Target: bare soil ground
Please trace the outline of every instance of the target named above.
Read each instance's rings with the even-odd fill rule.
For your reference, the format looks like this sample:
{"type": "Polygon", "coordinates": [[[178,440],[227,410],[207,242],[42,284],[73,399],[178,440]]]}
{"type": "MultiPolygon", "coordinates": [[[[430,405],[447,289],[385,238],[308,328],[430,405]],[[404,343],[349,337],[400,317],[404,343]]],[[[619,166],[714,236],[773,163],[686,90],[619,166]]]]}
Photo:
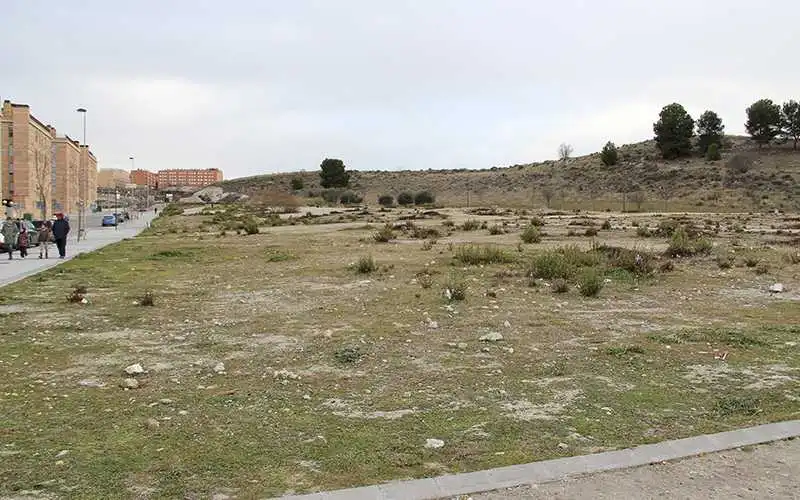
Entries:
{"type": "Polygon", "coordinates": [[[722,500],[733,498],[759,500],[766,498],[788,500],[800,498],[800,440],[790,440],[756,447],[734,450],[701,456],[674,462],[568,479],[560,482],[516,488],[465,497],[461,499],[482,500],[560,500],[595,499],[599,500],[625,498],[648,499],[660,498],[722,500]]]}
{"type": "Polygon", "coordinates": [[[355,210],[283,219],[252,207],[233,206],[187,215],[163,215],[148,232],[0,290],[0,495],[37,495],[58,498],[248,498],[330,489],[487,468],[612,449],[798,417],[800,413],[800,261],[796,215],[537,214],[503,210],[355,210]],[[539,243],[522,243],[521,234],[539,223],[539,243]],[[150,290],[154,306],[139,305],[150,290]],[[261,233],[246,235],[253,222],[261,233]],[[782,292],[767,291],[780,282],[782,292]]]}

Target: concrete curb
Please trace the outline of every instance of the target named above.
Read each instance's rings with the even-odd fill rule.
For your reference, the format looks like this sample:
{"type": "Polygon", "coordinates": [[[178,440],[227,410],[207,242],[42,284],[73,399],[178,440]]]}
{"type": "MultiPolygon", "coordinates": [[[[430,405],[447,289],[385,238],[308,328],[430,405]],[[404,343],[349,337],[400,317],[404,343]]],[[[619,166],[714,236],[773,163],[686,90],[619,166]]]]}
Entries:
{"type": "Polygon", "coordinates": [[[800,419],[784,422],[762,425],[749,428],[669,441],[609,452],[550,460],[468,473],[448,475],[425,479],[393,482],[377,485],[301,495],[278,497],[287,500],[430,500],[533,484],[556,481],[571,476],[628,468],[679,459],[741,447],[766,443],[800,436],[800,419]]]}

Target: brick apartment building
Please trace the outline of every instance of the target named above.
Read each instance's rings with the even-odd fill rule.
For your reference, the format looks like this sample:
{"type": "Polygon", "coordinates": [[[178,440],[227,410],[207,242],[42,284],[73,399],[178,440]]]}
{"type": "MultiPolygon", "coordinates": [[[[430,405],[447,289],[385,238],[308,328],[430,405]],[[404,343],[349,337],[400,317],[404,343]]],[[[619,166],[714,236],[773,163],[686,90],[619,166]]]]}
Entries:
{"type": "Polygon", "coordinates": [[[75,214],[77,202],[83,200],[87,208],[96,200],[97,160],[87,145],[80,145],[69,137],[58,137],[55,128],[40,121],[32,114],[28,105],[14,103],[5,99],[0,116],[0,190],[4,199],[10,199],[15,203],[17,215],[30,213],[36,217],[48,217],[57,210],[75,214]]]}
{"type": "Polygon", "coordinates": [[[79,175],[81,167],[81,149],[79,143],[67,136],[57,137],[53,140],[53,148],[55,160],[51,174],[52,184],[52,212],[79,213],[79,175]]]}
{"type": "Polygon", "coordinates": [[[131,182],[140,186],[148,186],[161,189],[176,187],[204,187],[219,182],[223,180],[223,174],[221,170],[214,168],[208,169],[173,169],[161,170],[155,173],[144,170],[136,170],[132,171],[130,176],[131,182]]]}
{"type": "Polygon", "coordinates": [[[158,174],[145,170],[137,169],[130,172],[130,182],[139,186],[146,186],[155,189],[158,187],[158,174]]]}

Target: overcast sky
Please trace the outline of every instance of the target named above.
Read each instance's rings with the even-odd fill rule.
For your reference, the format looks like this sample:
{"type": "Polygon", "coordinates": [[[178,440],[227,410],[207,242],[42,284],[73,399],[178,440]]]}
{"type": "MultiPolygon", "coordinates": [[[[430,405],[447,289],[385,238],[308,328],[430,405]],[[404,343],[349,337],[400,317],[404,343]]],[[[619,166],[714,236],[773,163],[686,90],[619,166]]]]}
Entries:
{"type": "Polygon", "coordinates": [[[577,154],[593,153],[609,139],[619,144],[652,138],[652,125],[663,105],[678,101],[696,118],[706,108],[719,112],[729,133],[743,133],[744,108],[759,98],[800,99],[800,70],[796,60],[800,39],[800,2],[787,0],[586,0],[391,0],[70,0],[1,0],[0,98],[29,104],[38,118],[79,139],[82,123],[74,108],[87,107],[88,140],[103,167],[130,167],[131,154],[141,169],[220,167],[227,178],[271,172],[317,169],[323,157],[339,157],[355,169],[483,168],[555,158],[559,143],[571,142],[577,154]]]}

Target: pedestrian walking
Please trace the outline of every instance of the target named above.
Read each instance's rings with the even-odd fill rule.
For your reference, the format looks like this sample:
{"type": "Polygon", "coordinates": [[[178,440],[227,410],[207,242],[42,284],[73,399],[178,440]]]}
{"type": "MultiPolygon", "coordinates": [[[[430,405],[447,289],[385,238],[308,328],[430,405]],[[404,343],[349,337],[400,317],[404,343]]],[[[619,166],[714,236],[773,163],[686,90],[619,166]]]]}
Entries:
{"type": "Polygon", "coordinates": [[[13,259],[13,253],[19,231],[16,223],[9,215],[0,227],[0,232],[3,235],[4,243],[9,255],[9,260],[13,259]]]}
{"type": "Polygon", "coordinates": [[[53,235],[59,254],[59,259],[64,259],[66,255],[66,249],[67,237],[70,230],[70,226],[68,220],[66,220],[63,213],[56,214],[57,220],[53,223],[52,230],[53,235]]]}
{"type": "Polygon", "coordinates": [[[39,248],[39,258],[42,259],[42,258],[46,259],[50,258],[48,254],[50,241],[52,234],[52,224],[50,220],[46,220],[41,227],[38,234],[39,248]]]}
{"type": "Polygon", "coordinates": [[[28,254],[28,249],[30,241],[30,236],[26,225],[26,221],[20,221],[19,224],[20,226],[18,238],[18,246],[20,253],[20,257],[24,259],[28,254]]]}

